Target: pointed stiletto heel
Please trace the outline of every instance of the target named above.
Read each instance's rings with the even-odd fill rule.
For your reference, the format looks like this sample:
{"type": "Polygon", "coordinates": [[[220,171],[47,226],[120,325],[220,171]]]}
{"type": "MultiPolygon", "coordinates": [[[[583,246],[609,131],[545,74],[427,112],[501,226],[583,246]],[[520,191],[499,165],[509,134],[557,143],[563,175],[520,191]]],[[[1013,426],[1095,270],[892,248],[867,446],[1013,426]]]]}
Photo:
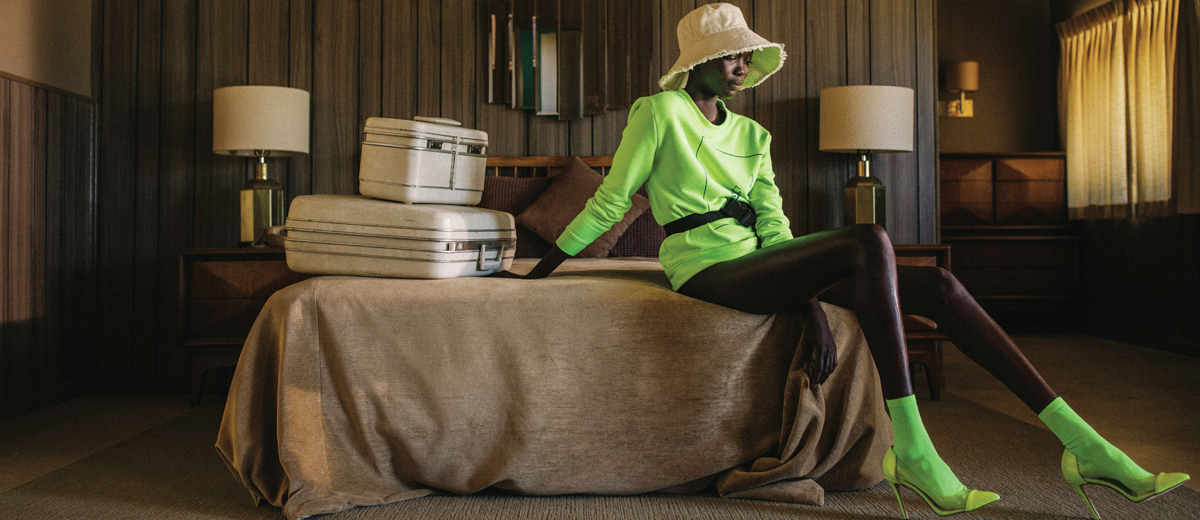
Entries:
{"type": "Polygon", "coordinates": [[[973,510],[998,500],[999,496],[991,492],[967,489],[955,495],[935,497],[922,489],[907,476],[909,472],[896,457],[893,448],[889,447],[884,457],[882,467],[885,478],[892,488],[899,503],[903,518],[908,519],[897,485],[907,488],[918,494],[938,516],[947,516],[973,510]]]}
{"type": "Polygon", "coordinates": [[[1104,486],[1116,491],[1132,502],[1137,503],[1152,499],[1176,488],[1191,479],[1187,474],[1179,473],[1160,473],[1155,476],[1154,489],[1141,492],[1131,489],[1115,478],[1107,478],[1101,477],[1093,478],[1082,475],[1078,458],[1068,450],[1064,450],[1061,462],[1061,470],[1065,481],[1081,496],[1095,520],[1100,520],[1098,513],[1081,487],[1085,484],[1092,484],[1104,486]]]}
{"type": "Polygon", "coordinates": [[[890,486],[899,504],[903,519],[906,520],[908,519],[901,497],[896,487],[895,483],[890,480],[888,480],[890,486]]]}
{"type": "Polygon", "coordinates": [[[1082,488],[1083,484],[1087,483],[1079,471],[1077,460],[1075,456],[1065,449],[1061,462],[1061,468],[1063,476],[1066,481],[1076,492],[1083,500],[1095,520],[1100,520],[1100,517],[1089,499],[1086,495],[1082,488]]]}

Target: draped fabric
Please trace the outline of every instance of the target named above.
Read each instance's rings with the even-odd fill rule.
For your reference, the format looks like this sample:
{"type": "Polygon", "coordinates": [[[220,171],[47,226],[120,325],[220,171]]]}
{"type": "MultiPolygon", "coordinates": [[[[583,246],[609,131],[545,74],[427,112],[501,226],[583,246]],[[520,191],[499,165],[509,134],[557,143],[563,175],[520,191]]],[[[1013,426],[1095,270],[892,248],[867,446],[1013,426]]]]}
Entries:
{"type": "Polygon", "coordinates": [[[1174,71],[1179,4],[1178,0],[1136,0],[1129,6],[1126,27],[1126,58],[1130,131],[1130,172],[1132,197],[1139,205],[1136,212],[1139,216],[1163,215],[1170,213],[1168,202],[1171,197],[1171,172],[1173,123],[1174,71]]]}
{"type": "Polygon", "coordinates": [[[1124,33],[1121,29],[1123,19],[1120,6],[1112,2],[1061,24],[1058,28],[1062,54],[1059,79],[1060,125],[1067,157],[1068,173],[1068,204],[1072,217],[1098,217],[1121,216],[1128,199],[1127,127],[1126,122],[1124,67],[1124,33]]]}
{"type": "MultiPolygon", "coordinates": [[[[857,320],[851,311],[823,303],[837,351],[838,367],[822,385],[809,384],[807,367],[812,351],[799,314],[752,315],[674,293],[657,259],[571,259],[546,279],[521,281],[491,278],[416,280],[321,276],[287,287],[271,296],[246,341],[232,383],[216,447],[230,469],[255,500],[281,506],[288,520],[441,493],[469,494],[487,489],[520,495],[686,493],[713,490],[721,496],[821,505],[825,490],[865,489],[883,481],[880,461],[893,439],[874,363],[857,320]]],[[[513,272],[528,272],[537,260],[514,261],[513,272]]]]}
{"type": "Polygon", "coordinates": [[[1200,142],[1200,0],[1189,0],[1192,6],[1182,5],[1179,14],[1179,32],[1177,38],[1176,83],[1174,137],[1172,175],[1172,198],[1177,214],[1200,214],[1200,148],[1195,145],[1200,142]]]}
{"type": "Polygon", "coordinates": [[[1117,0],[1057,25],[1062,53],[1059,78],[1060,128],[1068,158],[1068,205],[1073,218],[1118,217],[1169,213],[1172,194],[1172,153],[1175,83],[1175,63],[1179,0],[1117,0]]]}

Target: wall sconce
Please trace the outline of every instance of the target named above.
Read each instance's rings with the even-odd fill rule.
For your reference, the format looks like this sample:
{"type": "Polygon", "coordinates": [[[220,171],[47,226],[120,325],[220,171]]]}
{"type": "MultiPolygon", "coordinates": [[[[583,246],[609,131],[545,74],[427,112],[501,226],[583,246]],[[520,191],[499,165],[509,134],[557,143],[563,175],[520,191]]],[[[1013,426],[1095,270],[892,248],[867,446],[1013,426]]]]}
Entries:
{"type": "Polygon", "coordinates": [[[828,152],[857,154],[859,158],[857,175],[849,179],[843,191],[844,224],[871,223],[886,227],[885,189],[878,178],[870,175],[870,153],[891,152],[911,152],[914,144],[913,127],[915,92],[912,88],[892,86],[861,85],[826,88],[822,90],[820,97],[819,150],[828,152]]]}
{"type": "Polygon", "coordinates": [[[266,228],[284,224],[284,203],[281,183],[268,177],[266,158],[309,154],[310,94],[302,89],[272,86],[232,86],[215,89],[213,93],[213,151],[217,154],[257,158],[256,175],[245,182],[240,194],[241,207],[240,242],[242,246],[249,246],[258,239],[266,228]]]}
{"type": "Polygon", "coordinates": [[[966,98],[966,92],[975,92],[979,90],[979,63],[974,61],[965,61],[947,64],[945,70],[945,88],[947,92],[960,94],[958,100],[943,101],[939,103],[940,115],[950,117],[973,117],[973,101],[966,98]]]}

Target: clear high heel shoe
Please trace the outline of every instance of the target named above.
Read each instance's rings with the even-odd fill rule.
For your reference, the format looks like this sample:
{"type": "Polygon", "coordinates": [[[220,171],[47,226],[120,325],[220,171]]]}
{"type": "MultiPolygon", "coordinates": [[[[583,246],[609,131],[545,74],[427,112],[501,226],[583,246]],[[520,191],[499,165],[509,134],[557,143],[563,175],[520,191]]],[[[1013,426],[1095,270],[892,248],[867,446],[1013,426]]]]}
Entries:
{"type": "Polygon", "coordinates": [[[1104,486],[1114,490],[1121,494],[1131,501],[1136,503],[1149,500],[1178,487],[1191,479],[1187,474],[1179,473],[1160,473],[1155,476],[1154,490],[1140,492],[1130,489],[1115,478],[1095,478],[1083,476],[1079,464],[1078,458],[1068,450],[1064,450],[1061,462],[1061,470],[1064,478],[1082,498],[1095,520],[1100,520],[1098,513],[1082,489],[1083,484],[1092,484],[1104,486]]]}
{"type": "Polygon", "coordinates": [[[938,516],[947,516],[973,510],[998,500],[999,496],[993,492],[966,489],[958,494],[947,496],[934,496],[918,487],[909,476],[911,473],[895,455],[893,448],[889,447],[883,460],[883,472],[897,499],[904,519],[908,517],[898,490],[897,485],[905,487],[918,494],[931,508],[938,516]]]}

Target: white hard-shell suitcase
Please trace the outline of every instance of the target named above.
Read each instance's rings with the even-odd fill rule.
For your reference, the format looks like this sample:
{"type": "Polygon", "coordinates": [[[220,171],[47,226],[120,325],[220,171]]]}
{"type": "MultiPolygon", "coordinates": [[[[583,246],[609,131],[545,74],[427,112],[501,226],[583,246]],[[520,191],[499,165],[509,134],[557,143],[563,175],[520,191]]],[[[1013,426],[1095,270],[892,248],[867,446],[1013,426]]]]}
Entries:
{"type": "Polygon", "coordinates": [[[516,231],[513,216],[507,213],[465,206],[422,204],[404,204],[349,195],[310,195],[296,197],[291,204],[287,220],[286,257],[289,268],[300,273],[400,278],[446,278],[488,275],[511,266],[516,244],[516,231]]]}
{"type": "Polygon", "coordinates": [[[371,117],[365,122],[359,176],[360,193],[370,197],[409,203],[422,203],[476,205],[481,200],[484,183],[488,137],[486,132],[459,127],[459,122],[447,119],[417,117],[416,121],[371,117]]]}

